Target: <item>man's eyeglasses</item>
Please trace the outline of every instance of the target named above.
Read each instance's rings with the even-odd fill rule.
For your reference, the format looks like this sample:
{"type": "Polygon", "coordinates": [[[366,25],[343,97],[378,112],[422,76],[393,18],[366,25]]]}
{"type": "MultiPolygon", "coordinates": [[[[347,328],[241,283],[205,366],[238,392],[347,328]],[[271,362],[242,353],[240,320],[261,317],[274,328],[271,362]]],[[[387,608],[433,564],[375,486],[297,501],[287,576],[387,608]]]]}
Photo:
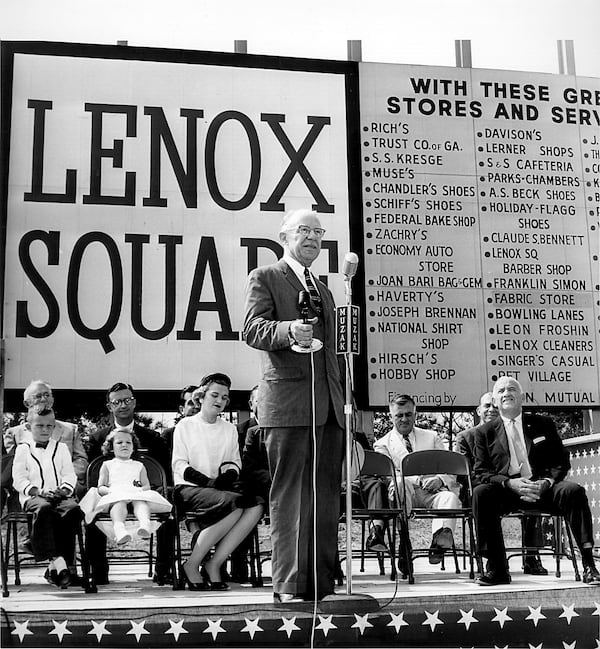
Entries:
{"type": "Polygon", "coordinates": [[[128,397],[126,398],[110,400],[108,403],[114,407],[118,407],[121,405],[128,406],[131,402],[135,401],[135,397],[128,397]]]}
{"type": "Polygon", "coordinates": [[[308,237],[312,232],[317,240],[321,240],[323,237],[326,231],[325,229],[317,227],[316,228],[312,228],[306,225],[300,225],[295,228],[293,228],[286,231],[290,232],[294,232],[304,237],[308,237]]]}
{"type": "Polygon", "coordinates": [[[52,395],[50,392],[40,392],[42,393],[37,393],[30,395],[29,400],[33,401],[37,401],[49,399],[52,395]]]}

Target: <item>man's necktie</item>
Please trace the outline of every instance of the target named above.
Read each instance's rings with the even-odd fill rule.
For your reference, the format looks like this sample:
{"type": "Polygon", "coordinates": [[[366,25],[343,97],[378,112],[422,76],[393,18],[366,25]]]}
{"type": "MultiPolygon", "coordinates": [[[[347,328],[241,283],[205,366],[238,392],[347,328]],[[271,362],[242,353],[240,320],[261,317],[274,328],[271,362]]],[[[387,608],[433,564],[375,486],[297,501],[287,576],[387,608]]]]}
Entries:
{"type": "Polygon", "coordinates": [[[526,448],[525,447],[517,429],[515,420],[511,419],[509,422],[509,435],[513,442],[513,447],[515,452],[517,465],[519,466],[519,471],[522,477],[529,478],[531,475],[526,448]]]}
{"type": "Polygon", "coordinates": [[[408,453],[412,453],[413,451],[412,445],[410,440],[409,435],[406,435],[402,437],[407,451],[408,453]]]}
{"type": "Polygon", "coordinates": [[[37,447],[35,448],[43,448],[43,449],[47,448],[48,442],[36,442],[35,446],[37,447]]]}
{"type": "Polygon", "coordinates": [[[309,270],[306,266],[304,269],[304,276],[306,284],[310,297],[312,307],[316,314],[320,315],[322,310],[321,299],[320,295],[314,283],[311,275],[309,270]]]}

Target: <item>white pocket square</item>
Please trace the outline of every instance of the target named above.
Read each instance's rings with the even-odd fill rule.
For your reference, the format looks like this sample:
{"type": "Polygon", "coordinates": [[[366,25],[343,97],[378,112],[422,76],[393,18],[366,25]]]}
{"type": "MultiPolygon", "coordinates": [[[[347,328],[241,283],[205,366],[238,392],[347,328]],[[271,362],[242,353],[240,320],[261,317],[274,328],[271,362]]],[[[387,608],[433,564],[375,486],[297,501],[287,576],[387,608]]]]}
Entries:
{"type": "Polygon", "coordinates": [[[544,441],[545,439],[544,435],[539,437],[533,438],[533,441],[532,439],[533,444],[538,444],[544,441]]]}

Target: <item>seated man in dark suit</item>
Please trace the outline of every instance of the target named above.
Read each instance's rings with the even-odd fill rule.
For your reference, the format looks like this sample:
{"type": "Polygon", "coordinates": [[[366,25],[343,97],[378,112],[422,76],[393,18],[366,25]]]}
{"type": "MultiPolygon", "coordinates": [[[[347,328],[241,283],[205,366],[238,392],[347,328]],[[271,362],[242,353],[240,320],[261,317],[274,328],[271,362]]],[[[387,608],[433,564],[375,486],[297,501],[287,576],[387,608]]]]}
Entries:
{"type": "MultiPolygon", "coordinates": [[[[157,432],[146,428],[134,421],[136,402],[131,385],[119,382],[111,386],[107,392],[107,401],[106,406],[112,416],[111,425],[101,428],[90,434],[88,452],[89,462],[102,455],[102,445],[110,431],[116,429],[127,430],[135,433],[140,443],[139,453],[149,456],[159,462],[165,471],[168,482],[172,484],[172,477],[169,451],[165,442],[157,432]]],[[[106,555],[106,536],[93,524],[87,527],[88,548],[95,584],[100,585],[108,584],[108,563],[106,555]]],[[[157,532],[157,552],[154,581],[162,585],[168,582],[171,563],[171,542],[173,531],[171,526],[164,523],[157,532]]]]}
{"type": "MultiPolygon", "coordinates": [[[[455,440],[454,451],[466,455],[472,470],[474,465],[475,436],[482,424],[486,424],[498,418],[499,414],[493,400],[492,392],[487,392],[480,397],[480,403],[476,410],[480,420],[479,425],[458,433],[455,440]]],[[[540,547],[544,545],[542,532],[541,519],[535,516],[528,516],[523,518],[523,542],[526,547],[540,547]]],[[[528,552],[524,561],[523,570],[524,574],[541,575],[548,575],[548,571],[542,564],[538,552],[528,552]]]]}
{"type": "MultiPolygon", "coordinates": [[[[182,390],[180,394],[180,404],[178,408],[182,418],[194,415],[199,410],[193,398],[193,394],[197,390],[198,386],[194,385],[187,385],[182,390]]],[[[172,454],[174,426],[162,430],[161,436],[167,445],[170,456],[172,454]]]]}
{"type": "MultiPolygon", "coordinates": [[[[237,424],[238,438],[242,463],[241,477],[245,492],[259,496],[268,504],[271,481],[264,440],[264,436],[256,418],[256,402],[258,386],[254,386],[251,390],[248,403],[251,415],[247,420],[237,424]]],[[[231,554],[231,581],[242,583],[249,582],[248,558],[253,542],[253,530],[231,554]]]]}
{"type": "Polygon", "coordinates": [[[488,560],[488,569],[477,581],[484,586],[511,583],[501,524],[502,515],[520,509],[541,508],[564,515],[581,552],[583,567],[583,582],[600,586],[600,574],[595,565],[593,554],[594,539],[591,513],[585,489],[577,483],[565,480],[570,468],[568,456],[553,421],[547,417],[522,412],[523,392],[520,383],[512,377],[503,376],[496,381],[493,390],[494,402],[501,416],[481,426],[475,437],[475,488],[473,494],[473,509],[477,533],[478,549],[488,560]]]}

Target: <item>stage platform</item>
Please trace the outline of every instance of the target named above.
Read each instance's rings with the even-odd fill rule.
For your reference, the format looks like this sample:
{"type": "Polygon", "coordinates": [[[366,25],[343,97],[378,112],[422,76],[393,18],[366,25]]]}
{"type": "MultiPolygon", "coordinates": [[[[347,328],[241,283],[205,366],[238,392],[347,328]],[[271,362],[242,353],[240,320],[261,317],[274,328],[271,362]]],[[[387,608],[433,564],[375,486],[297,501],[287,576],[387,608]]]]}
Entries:
{"type": "Polygon", "coordinates": [[[518,557],[511,560],[513,582],[510,586],[480,587],[470,580],[467,572],[456,575],[453,569],[443,572],[423,559],[416,562],[416,583],[412,585],[380,575],[375,561],[368,561],[364,574],[354,567],[353,594],[372,596],[366,599],[346,599],[346,586],[338,587],[337,601],[310,602],[288,605],[274,605],[266,566],[265,588],[235,584],[225,593],[178,591],[152,584],[141,565],[111,566],[111,584],[99,587],[97,594],[85,594],[80,588],[52,589],[43,579],[43,566],[23,568],[21,586],[10,585],[10,597],[2,599],[2,647],[282,647],[286,646],[379,647],[431,647],[599,649],[600,645],[600,589],[575,581],[570,562],[562,560],[562,578],[555,578],[551,559],[543,560],[551,576],[535,577],[521,574],[518,557]]]}

